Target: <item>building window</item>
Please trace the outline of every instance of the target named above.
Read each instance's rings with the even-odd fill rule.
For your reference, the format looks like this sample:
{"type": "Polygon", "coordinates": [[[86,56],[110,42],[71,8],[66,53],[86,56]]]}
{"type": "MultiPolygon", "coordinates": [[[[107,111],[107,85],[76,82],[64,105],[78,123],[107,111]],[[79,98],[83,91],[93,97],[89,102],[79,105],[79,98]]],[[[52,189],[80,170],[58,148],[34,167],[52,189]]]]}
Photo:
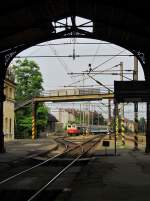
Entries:
{"type": "Polygon", "coordinates": [[[10,88],[9,91],[9,97],[12,98],[12,88],[10,88]]]}
{"type": "Polygon", "coordinates": [[[9,132],[11,135],[11,131],[12,121],[10,117],[9,126],[9,132]]]}
{"type": "Polygon", "coordinates": [[[8,96],[8,88],[9,87],[5,86],[5,92],[4,92],[6,96],[7,98],[8,96]]]}
{"type": "Polygon", "coordinates": [[[6,116],[5,121],[5,129],[7,133],[8,125],[8,118],[6,116]]]}

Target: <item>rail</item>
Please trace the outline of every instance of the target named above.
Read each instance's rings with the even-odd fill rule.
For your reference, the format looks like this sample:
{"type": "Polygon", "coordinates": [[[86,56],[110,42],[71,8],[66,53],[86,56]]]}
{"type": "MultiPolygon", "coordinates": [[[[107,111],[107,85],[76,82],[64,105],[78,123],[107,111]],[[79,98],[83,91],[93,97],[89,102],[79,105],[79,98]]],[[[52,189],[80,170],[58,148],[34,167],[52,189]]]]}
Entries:
{"type": "MultiPolygon", "coordinates": [[[[127,135],[125,135],[125,140],[126,140],[130,141],[135,142],[134,136],[132,135],[133,136],[127,135]]],[[[138,136],[138,142],[140,142],[141,143],[145,141],[143,138],[146,136],[138,136]]]]}
{"type": "MultiPolygon", "coordinates": [[[[26,201],[31,201],[33,200],[41,193],[51,184],[64,173],[75,163],[84,155],[92,149],[97,144],[103,139],[103,136],[101,136],[99,140],[98,140],[93,144],[85,151],[84,151],[78,156],[70,163],[57,174],[47,183],[43,186],[34,194],[26,201]]],[[[95,140],[95,139],[96,138],[92,139],[95,140]]]]}
{"type": "Polygon", "coordinates": [[[69,149],[67,149],[61,153],[58,154],[54,156],[49,158],[46,160],[42,162],[27,169],[13,175],[1,181],[0,180],[0,185],[1,185],[15,178],[28,172],[34,169],[43,165],[44,164],[48,163],[48,162],[53,160],[54,159],[55,159],[60,156],[64,155],[64,154],[69,152],[79,147],[81,147],[85,144],[86,144],[92,140],[98,138],[98,136],[97,136],[93,138],[89,140],[88,140],[85,142],[81,144],[79,144],[69,149]]]}

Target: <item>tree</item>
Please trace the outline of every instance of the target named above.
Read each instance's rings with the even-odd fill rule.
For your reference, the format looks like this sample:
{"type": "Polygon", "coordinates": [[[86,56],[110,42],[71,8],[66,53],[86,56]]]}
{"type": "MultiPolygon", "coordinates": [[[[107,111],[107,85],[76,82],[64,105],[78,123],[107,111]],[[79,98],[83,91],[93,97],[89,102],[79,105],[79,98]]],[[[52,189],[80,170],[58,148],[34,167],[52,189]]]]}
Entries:
{"type": "Polygon", "coordinates": [[[16,65],[13,66],[13,68],[15,75],[15,81],[17,85],[16,90],[16,101],[23,101],[29,99],[33,98],[32,97],[40,95],[40,93],[43,89],[42,85],[43,81],[39,66],[33,61],[30,61],[26,59],[22,60],[18,60],[16,61],[16,65]]]}
{"type": "Polygon", "coordinates": [[[106,122],[102,114],[95,111],[94,110],[93,117],[93,124],[95,125],[99,125],[97,124],[102,125],[106,125],[106,122]]]}
{"type": "MultiPolygon", "coordinates": [[[[16,61],[16,64],[11,68],[14,72],[15,76],[16,88],[16,95],[15,93],[16,102],[19,103],[32,99],[32,97],[40,95],[40,94],[43,89],[42,85],[43,81],[39,66],[33,61],[32,61],[25,59],[23,61],[21,60],[16,61]]],[[[16,112],[16,129],[15,133],[19,134],[19,138],[21,133],[22,137],[29,137],[31,136],[32,124],[32,109],[30,105],[29,107],[25,107],[16,112]]],[[[37,105],[37,128],[38,134],[45,129],[46,125],[47,125],[48,115],[48,111],[44,104],[41,103],[37,105]]]]}
{"type": "Polygon", "coordinates": [[[139,131],[140,132],[144,133],[146,129],[146,122],[144,117],[141,117],[138,123],[138,127],[139,131]]]}

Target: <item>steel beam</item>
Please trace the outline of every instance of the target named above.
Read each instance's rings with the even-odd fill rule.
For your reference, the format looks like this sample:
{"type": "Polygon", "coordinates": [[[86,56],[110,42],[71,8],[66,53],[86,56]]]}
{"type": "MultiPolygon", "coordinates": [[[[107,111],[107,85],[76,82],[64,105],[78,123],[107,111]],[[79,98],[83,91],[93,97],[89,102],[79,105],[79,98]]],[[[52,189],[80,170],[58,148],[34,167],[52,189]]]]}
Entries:
{"type": "Polygon", "coordinates": [[[91,95],[74,95],[58,96],[45,96],[37,97],[33,98],[36,100],[34,101],[41,102],[63,102],[78,101],[87,101],[106,99],[113,99],[114,97],[115,96],[111,93],[107,93],[109,94],[99,94],[93,95],[95,94],[91,95]]]}

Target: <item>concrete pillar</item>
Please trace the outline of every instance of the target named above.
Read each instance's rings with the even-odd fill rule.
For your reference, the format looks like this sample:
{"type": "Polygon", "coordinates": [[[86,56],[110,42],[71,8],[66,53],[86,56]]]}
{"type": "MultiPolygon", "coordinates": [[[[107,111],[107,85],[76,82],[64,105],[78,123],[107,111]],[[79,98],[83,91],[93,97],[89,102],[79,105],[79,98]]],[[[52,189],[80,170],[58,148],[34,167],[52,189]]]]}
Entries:
{"type": "Polygon", "coordinates": [[[3,58],[1,55],[0,60],[0,153],[4,153],[5,151],[4,140],[3,125],[3,104],[5,100],[4,89],[4,82],[7,68],[5,64],[5,59],[4,55],[3,58]]]}
{"type": "MultiPolygon", "coordinates": [[[[135,102],[134,105],[134,150],[138,150],[138,102],[135,102]]],[[[134,58],[134,69],[133,80],[138,80],[138,60],[135,56],[134,58]]]]}
{"type": "Polygon", "coordinates": [[[134,150],[138,150],[138,103],[136,103],[138,102],[134,103],[134,150]]]}
{"type": "Polygon", "coordinates": [[[145,151],[146,153],[150,153],[150,102],[147,102],[147,122],[146,135],[146,146],[145,151]]]}
{"type": "Polygon", "coordinates": [[[119,116],[118,107],[118,103],[115,103],[115,129],[116,139],[118,139],[119,135],[119,116]]]}
{"type": "Polygon", "coordinates": [[[0,82],[0,153],[4,153],[5,151],[4,140],[3,125],[3,103],[5,99],[5,97],[3,91],[3,84],[1,80],[0,82]]]}
{"type": "MultiPolygon", "coordinates": [[[[124,124],[124,103],[121,103],[121,120],[120,118],[121,122],[121,132],[122,144],[124,147],[125,143],[125,136],[124,131],[125,133],[124,124]]],[[[123,62],[120,62],[120,80],[123,81],[123,62]]]]}
{"type": "Polygon", "coordinates": [[[108,117],[109,125],[111,125],[111,119],[112,121],[111,112],[111,99],[108,99],[108,117]]]}

